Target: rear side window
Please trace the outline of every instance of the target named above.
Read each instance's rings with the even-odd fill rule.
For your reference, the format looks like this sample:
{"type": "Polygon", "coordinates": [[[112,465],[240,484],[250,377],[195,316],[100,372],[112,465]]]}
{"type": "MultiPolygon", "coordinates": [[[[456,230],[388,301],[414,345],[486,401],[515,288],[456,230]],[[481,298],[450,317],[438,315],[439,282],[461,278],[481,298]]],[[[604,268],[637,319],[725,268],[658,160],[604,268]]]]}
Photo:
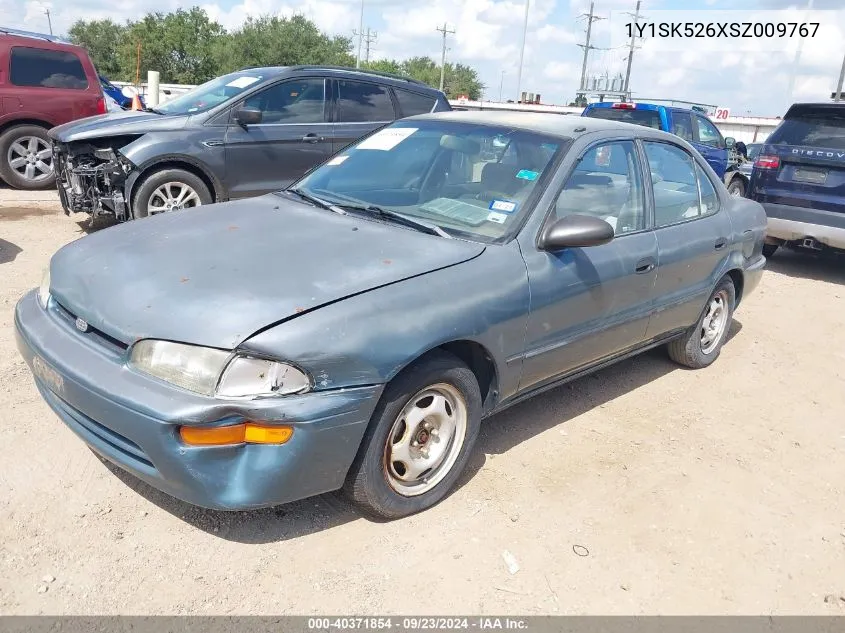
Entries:
{"type": "Polygon", "coordinates": [[[88,80],[80,59],[74,53],[67,51],[59,51],[25,47],[12,47],[10,58],[10,83],[17,86],[58,88],[83,90],[88,88],[88,80]]]}
{"type": "Polygon", "coordinates": [[[340,122],[385,122],[395,120],[395,115],[392,101],[386,87],[372,83],[340,80],[338,84],[339,92],[338,96],[339,118],[340,122]]]}
{"type": "Polygon", "coordinates": [[[431,112],[436,102],[435,98],[429,96],[393,88],[399,104],[401,115],[405,117],[431,112]]]}
{"type": "Polygon", "coordinates": [[[672,133],[687,141],[692,141],[693,139],[691,115],[687,112],[672,112],[672,133]]]}
{"type": "Polygon", "coordinates": [[[658,228],[713,214],[719,209],[718,197],[712,183],[690,155],[679,147],[668,143],[645,141],[643,145],[645,150],[651,175],[654,198],[655,226],[658,228]]]}
{"type": "Polygon", "coordinates": [[[607,120],[612,120],[636,124],[656,129],[660,129],[660,119],[658,111],[654,110],[643,110],[615,108],[589,108],[584,116],[607,120]]]}
{"type": "Polygon", "coordinates": [[[791,118],[783,121],[767,140],[769,144],[793,146],[807,146],[841,150],[845,149],[845,112],[841,116],[825,115],[813,116],[809,115],[798,118],[791,118]]]}

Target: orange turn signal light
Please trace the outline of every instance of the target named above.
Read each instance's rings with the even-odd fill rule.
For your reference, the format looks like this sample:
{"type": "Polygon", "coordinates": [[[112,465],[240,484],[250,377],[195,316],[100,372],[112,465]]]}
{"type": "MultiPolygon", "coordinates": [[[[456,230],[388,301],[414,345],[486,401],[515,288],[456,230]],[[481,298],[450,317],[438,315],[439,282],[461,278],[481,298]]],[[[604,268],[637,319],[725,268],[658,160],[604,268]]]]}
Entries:
{"type": "Polygon", "coordinates": [[[266,444],[284,444],[290,439],[293,433],[293,427],[287,426],[268,425],[249,422],[241,424],[215,427],[181,426],[179,431],[182,441],[189,445],[198,446],[219,446],[245,443],[266,444]]]}

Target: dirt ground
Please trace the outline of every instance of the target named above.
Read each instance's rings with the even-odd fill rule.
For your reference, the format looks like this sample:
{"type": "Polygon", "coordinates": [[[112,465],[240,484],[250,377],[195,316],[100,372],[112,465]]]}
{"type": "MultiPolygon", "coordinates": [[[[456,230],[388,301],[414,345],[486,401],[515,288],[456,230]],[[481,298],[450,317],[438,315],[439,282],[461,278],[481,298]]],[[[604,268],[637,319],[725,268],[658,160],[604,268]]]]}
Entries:
{"type": "Polygon", "coordinates": [[[40,398],[13,342],[13,307],[22,293],[39,283],[42,270],[57,247],[86,235],[78,224],[85,218],[60,215],[54,193],[22,195],[0,190],[0,614],[555,614],[845,614],[845,266],[778,252],[757,291],[739,308],[729,341],[716,365],[698,372],[679,369],[658,349],[513,408],[485,422],[469,471],[455,494],[432,510],[405,520],[382,524],[362,518],[335,494],[274,509],[249,513],[222,513],[196,509],[166,496],[106,466],[56,418],[40,398]],[[516,559],[519,570],[510,574],[504,552],[516,559]]]}

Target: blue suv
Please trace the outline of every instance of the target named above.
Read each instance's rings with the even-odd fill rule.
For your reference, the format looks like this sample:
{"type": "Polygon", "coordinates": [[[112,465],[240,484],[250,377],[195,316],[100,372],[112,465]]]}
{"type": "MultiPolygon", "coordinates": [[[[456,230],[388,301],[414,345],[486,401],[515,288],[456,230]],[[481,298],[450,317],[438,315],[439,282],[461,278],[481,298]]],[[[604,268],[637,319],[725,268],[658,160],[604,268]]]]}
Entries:
{"type": "Polygon", "coordinates": [[[803,250],[845,252],[845,103],[799,103],[791,106],[778,126],[765,141],[755,161],[749,187],[749,197],[763,205],[768,217],[767,237],[763,252],[770,257],[779,246],[787,246],[803,250]]]}
{"type": "Polygon", "coordinates": [[[672,133],[682,138],[694,146],[710,165],[719,177],[724,179],[729,163],[729,148],[736,144],[732,137],[723,137],[718,129],[704,114],[692,109],[643,103],[619,102],[602,102],[587,105],[581,116],[632,123],[672,133]]]}

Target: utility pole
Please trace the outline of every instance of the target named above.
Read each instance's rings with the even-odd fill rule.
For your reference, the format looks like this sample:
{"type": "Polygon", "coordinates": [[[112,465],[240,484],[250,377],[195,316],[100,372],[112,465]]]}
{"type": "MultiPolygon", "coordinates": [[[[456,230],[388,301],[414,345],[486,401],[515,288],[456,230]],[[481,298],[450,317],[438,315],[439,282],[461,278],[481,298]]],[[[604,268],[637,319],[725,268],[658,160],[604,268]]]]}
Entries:
{"type": "Polygon", "coordinates": [[[441,92],[444,90],[445,78],[445,62],[447,46],[446,45],[446,39],[448,34],[455,34],[455,30],[449,30],[446,23],[444,21],[443,27],[438,27],[436,30],[442,33],[442,45],[441,68],[439,88],[441,92]]]}
{"type": "Polygon", "coordinates": [[[594,15],[594,2],[591,2],[590,6],[590,10],[588,14],[583,14],[578,18],[587,18],[587,22],[586,39],[584,45],[577,45],[583,48],[584,52],[579,90],[583,93],[586,89],[586,74],[589,50],[596,48],[590,45],[591,33],[591,27],[593,22],[604,18],[594,15]]]}
{"type": "Polygon", "coordinates": [[[363,30],[364,8],[364,0],[361,0],[361,3],[359,19],[358,40],[358,46],[356,60],[356,68],[360,68],[361,61],[361,57],[363,38],[363,30]]]}
{"type": "MultiPolygon", "coordinates": [[[[787,93],[787,98],[791,104],[793,99],[794,85],[797,71],[801,56],[804,38],[799,37],[793,61],[788,84],[787,93]]],[[[808,0],[805,13],[802,22],[808,21],[809,16],[808,13],[812,10],[813,6],[814,0],[808,0]]]]}
{"type": "Polygon", "coordinates": [[[516,102],[521,102],[521,83],[525,48],[526,44],[529,12],[529,0],[525,0],[524,22],[523,26],[522,43],[520,51],[519,63],[517,75],[517,84],[516,89],[517,95],[516,102]]]}
{"type": "Polygon", "coordinates": [[[366,33],[366,35],[364,39],[365,43],[365,63],[369,65],[370,56],[371,44],[377,40],[377,32],[373,31],[368,27],[366,33]]]}
{"type": "Polygon", "coordinates": [[[505,73],[504,69],[501,72],[500,85],[499,98],[499,102],[501,103],[503,99],[503,84],[505,73]]]}
{"type": "Polygon", "coordinates": [[[633,23],[632,34],[627,62],[627,68],[623,88],[627,99],[630,100],[629,83],[633,56],[635,48],[636,36],[638,22],[640,18],[640,11],[641,1],[637,0],[636,8],[634,14],[627,13],[633,16],[633,23]]]}
{"type": "Polygon", "coordinates": [[[51,35],[53,35],[51,20],[50,9],[45,7],[44,11],[47,17],[50,34],[51,35]]]}
{"type": "Polygon", "coordinates": [[[834,98],[834,102],[839,102],[841,97],[843,88],[843,84],[845,81],[845,57],[843,57],[843,61],[837,85],[836,92],[834,98]]]}

